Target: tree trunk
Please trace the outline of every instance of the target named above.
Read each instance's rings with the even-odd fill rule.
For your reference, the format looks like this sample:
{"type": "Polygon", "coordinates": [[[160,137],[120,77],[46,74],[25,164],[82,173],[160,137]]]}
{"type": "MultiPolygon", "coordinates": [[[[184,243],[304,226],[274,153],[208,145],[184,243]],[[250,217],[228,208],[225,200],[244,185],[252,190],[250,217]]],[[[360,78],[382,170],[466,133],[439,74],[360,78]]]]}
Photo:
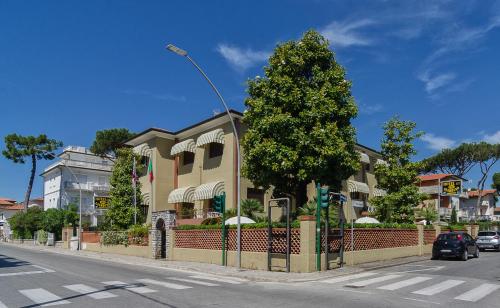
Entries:
{"type": "Polygon", "coordinates": [[[25,209],[23,210],[27,211],[31,193],[33,185],[35,175],[36,171],[36,155],[34,154],[32,154],[32,166],[30,178],[27,190],[25,196],[24,205],[25,209]]]}

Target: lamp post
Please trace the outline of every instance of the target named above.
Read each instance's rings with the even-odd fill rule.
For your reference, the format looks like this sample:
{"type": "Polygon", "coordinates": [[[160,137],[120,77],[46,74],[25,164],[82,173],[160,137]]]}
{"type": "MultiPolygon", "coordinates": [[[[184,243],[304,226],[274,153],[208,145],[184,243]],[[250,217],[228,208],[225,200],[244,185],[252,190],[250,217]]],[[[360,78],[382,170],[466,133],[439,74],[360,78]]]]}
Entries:
{"type": "Polygon", "coordinates": [[[210,85],[220,100],[224,107],[229,117],[235,137],[236,142],[237,160],[237,267],[241,269],[241,205],[240,201],[241,169],[241,160],[240,151],[239,136],[235,125],[234,120],[225,101],[219,91],[201,68],[188,54],[186,51],[171,44],[168,44],[166,48],[170,51],[176,54],[184,57],[188,59],[192,64],[203,76],[210,85]]]}

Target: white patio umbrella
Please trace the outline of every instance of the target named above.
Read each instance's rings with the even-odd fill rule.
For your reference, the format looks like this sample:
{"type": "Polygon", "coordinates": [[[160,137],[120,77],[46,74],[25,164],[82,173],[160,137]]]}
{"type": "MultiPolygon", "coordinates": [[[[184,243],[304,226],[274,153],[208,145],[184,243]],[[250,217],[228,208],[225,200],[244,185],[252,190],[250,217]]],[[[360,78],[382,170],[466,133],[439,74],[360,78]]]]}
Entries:
{"type": "Polygon", "coordinates": [[[358,219],[354,222],[357,223],[371,223],[375,224],[380,223],[377,219],[370,217],[363,217],[358,219]]]}
{"type": "MultiPolygon", "coordinates": [[[[247,217],[241,216],[240,219],[240,223],[243,224],[249,224],[254,223],[256,222],[247,217]]],[[[225,225],[235,225],[239,222],[237,222],[237,217],[231,217],[225,221],[225,225]]]]}

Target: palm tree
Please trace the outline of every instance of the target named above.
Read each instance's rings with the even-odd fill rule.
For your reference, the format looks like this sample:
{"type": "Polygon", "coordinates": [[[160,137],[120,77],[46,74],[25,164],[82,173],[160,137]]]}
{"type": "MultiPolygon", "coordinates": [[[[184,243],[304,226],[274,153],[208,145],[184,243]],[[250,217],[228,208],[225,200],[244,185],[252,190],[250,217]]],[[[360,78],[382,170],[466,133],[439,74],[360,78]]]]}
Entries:
{"type": "Polygon", "coordinates": [[[36,166],[37,160],[45,159],[46,160],[52,160],[55,156],[54,151],[58,148],[62,146],[62,142],[52,139],[48,139],[46,135],[42,134],[37,137],[33,136],[23,136],[15,134],[12,134],[5,136],[5,141],[6,149],[1,152],[8,159],[16,163],[24,164],[27,157],[31,157],[32,167],[29,182],[24,201],[25,211],[27,210],[36,171],[36,166]]]}

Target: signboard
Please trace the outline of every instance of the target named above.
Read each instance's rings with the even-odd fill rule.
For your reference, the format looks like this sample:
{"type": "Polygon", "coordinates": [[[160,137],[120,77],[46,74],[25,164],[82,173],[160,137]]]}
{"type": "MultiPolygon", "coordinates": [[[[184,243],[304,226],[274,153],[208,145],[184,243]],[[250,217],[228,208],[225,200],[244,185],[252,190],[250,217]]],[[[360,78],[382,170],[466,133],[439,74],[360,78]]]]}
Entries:
{"type": "Polygon", "coordinates": [[[108,197],[99,196],[95,196],[94,199],[95,208],[100,209],[107,209],[109,206],[110,202],[110,198],[108,197]]]}
{"type": "Polygon", "coordinates": [[[445,182],[441,182],[442,186],[442,190],[441,194],[444,195],[459,195],[462,189],[462,182],[460,181],[443,181],[445,182]]]}

